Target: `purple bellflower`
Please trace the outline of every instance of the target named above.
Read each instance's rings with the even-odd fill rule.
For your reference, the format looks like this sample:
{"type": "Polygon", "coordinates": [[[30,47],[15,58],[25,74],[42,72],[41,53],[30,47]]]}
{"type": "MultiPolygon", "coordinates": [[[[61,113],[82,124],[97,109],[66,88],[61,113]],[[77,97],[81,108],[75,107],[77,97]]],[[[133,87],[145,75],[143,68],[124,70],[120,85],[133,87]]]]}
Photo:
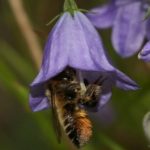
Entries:
{"type": "Polygon", "coordinates": [[[145,36],[149,41],[150,39],[150,19],[144,20],[145,15],[148,10],[150,5],[150,1],[148,0],[110,0],[110,2],[109,3],[97,8],[92,9],[87,15],[88,17],[94,25],[98,28],[105,28],[112,27],[112,43],[114,48],[119,55],[123,57],[129,57],[136,53],[141,47],[143,43],[145,36]]]}
{"type": "MultiPolygon", "coordinates": [[[[92,24],[85,15],[80,12],[79,9],[67,9],[62,15],[54,27],[49,35],[45,46],[43,60],[41,68],[39,73],[30,86],[31,91],[30,92],[30,105],[33,111],[39,111],[45,109],[47,109],[50,105],[47,98],[45,94],[45,85],[47,81],[54,77],[64,70],[68,66],[74,68],[81,76],[84,79],[88,80],[89,83],[93,83],[100,75],[103,81],[102,84],[102,90],[101,95],[99,101],[99,106],[102,107],[110,98],[112,93],[111,90],[113,86],[126,90],[134,90],[138,89],[137,84],[127,76],[116,68],[111,64],[106,56],[105,51],[103,47],[101,39],[99,35],[92,24]]],[[[81,81],[79,78],[79,82],[83,82],[81,81]]]]}

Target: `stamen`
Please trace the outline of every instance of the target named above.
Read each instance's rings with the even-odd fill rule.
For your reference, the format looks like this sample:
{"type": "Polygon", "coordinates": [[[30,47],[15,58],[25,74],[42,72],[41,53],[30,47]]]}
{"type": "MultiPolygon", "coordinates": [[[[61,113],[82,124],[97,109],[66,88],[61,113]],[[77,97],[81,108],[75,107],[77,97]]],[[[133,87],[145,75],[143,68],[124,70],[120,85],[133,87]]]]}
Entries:
{"type": "Polygon", "coordinates": [[[85,95],[84,94],[86,91],[86,87],[84,83],[84,78],[83,80],[82,72],[79,70],[77,70],[77,74],[79,79],[81,90],[82,93],[81,94],[81,95],[85,95]]]}
{"type": "Polygon", "coordinates": [[[51,96],[51,93],[49,89],[46,89],[45,94],[45,95],[49,100],[51,96]]]}

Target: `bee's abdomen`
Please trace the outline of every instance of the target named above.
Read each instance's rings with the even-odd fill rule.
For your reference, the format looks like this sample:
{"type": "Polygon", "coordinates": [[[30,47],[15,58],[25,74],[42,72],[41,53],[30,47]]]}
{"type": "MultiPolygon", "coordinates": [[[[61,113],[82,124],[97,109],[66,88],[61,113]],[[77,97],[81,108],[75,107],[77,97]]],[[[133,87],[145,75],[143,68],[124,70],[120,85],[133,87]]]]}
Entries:
{"type": "Polygon", "coordinates": [[[64,121],[64,125],[65,131],[69,138],[72,142],[73,143],[79,148],[89,141],[90,138],[92,134],[92,127],[91,122],[88,118],[87,114],[86,114],[85,110],[81,109],[80,109],[73,111],[73,114],[69,113],[66,116],[64,121]]]}

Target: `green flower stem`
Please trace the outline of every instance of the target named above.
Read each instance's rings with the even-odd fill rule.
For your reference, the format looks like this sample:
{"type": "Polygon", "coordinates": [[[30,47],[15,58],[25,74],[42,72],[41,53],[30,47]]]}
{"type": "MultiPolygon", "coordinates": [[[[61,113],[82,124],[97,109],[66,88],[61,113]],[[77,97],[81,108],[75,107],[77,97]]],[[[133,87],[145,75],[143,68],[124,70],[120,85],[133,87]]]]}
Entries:
{"type": "Polygon", "coordinates": [[[64,11],[69,11],[72,15],[74,11],[77,10],[78,10],[78,8],[75,2],[75,0],[65,0],[64,5],[64,11]]]}

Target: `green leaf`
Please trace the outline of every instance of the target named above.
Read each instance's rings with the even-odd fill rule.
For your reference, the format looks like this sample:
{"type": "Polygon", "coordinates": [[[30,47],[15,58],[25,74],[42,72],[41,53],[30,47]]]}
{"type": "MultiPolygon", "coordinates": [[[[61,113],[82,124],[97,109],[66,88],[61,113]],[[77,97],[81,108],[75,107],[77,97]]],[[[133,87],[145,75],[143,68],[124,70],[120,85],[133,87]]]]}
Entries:
{"type": "Polygon", "coordinates": [[[26,82],[31,80],[35,73],[35,69],[31,65],[24,57],[20,55],[11,47],[5,42],[1,40],[0,41],[1,48],[0,53],[0,59],[4,61],[7,64],[13,69],[12,71],[26,82]]]}
{"type": "Polygon", "coordinates": [[[117,143],[105,135],[101,133],[100,132],[99,136],[98,136],[100,141],[104,144],[111,150],[125,150],[122,146],[117,143]]]}
{"type": "Polygon", "coordinates": [[[27,107],[28,109],[28,104],[27,102],[28,96],[27,92],[28,93],[26,88],[22,86],[21,86],[17,80],[17,78],[13,72],[11,72],[11,71],[5,63],[0,60],[0,81],[5,87],[5,89],[6,87],[8,91],[16,97],[17,97],[18,101],[19,99],[20,101],[26,109],[27,107]]]}

